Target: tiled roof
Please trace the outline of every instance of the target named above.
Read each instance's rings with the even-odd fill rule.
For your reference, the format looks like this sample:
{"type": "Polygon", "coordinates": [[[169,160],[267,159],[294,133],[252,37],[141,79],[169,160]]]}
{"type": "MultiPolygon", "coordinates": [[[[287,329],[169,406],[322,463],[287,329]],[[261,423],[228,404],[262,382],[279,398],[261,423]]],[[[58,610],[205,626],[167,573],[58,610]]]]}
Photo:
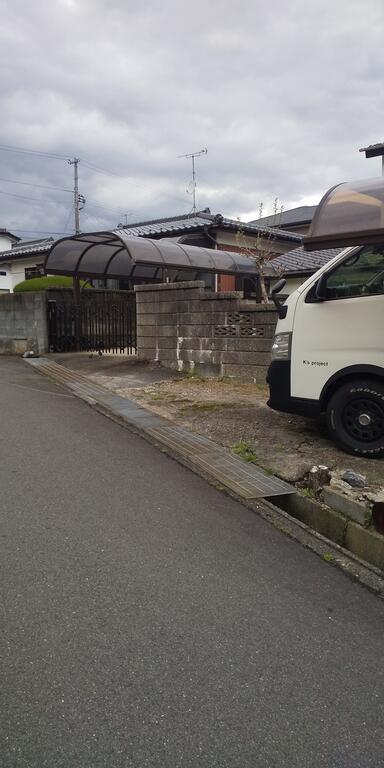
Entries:
{"type": "Polygon", "coordinates": [[[42,239],[24,241],[10,249],[0,252],[0,262],[7,262],[16,259],[20,259],[26,256],[41,253],[48,251],[54,241],[52,237],[42,239]]]}
{"type": "Polygon", "coordinates": [[[296,274],[305,275],[309,275],[313,273],[330,261],[333,257],[339,254],[343,249],[339,248],[306,252],[302,246],[277,257],[268,263],[265,269],[266,273],[271,274],[276,273],[286,275],[292,275],[296,274]]]}
{"type": "Polygon", "coordinates": [[[215,228],[224,229],[231,231],[241,231],[247,234],[264,235],[274,238],[294,242],[301,242],[301,236],[293,233],[284,232],[278,229],[266,226],[261,226],[250,223],[241,222],[222,216],[221,214],[213,215],[207,210],[181,216],[176,216],[131,224],[129,227],[120,227],[128,235],[132,235],[142,237],[149,237],[181,234],[196,231],[200,231],[206,226],[215,228]]]}
{"type": "Polygon", "coordinates": [[[261,218],[257,220],[253,220],[250,224],[256,224],[277,227],[292,226],[296,224],[307,224],[311,222],[317,206],[302,206],[275,214],[261,218]]]}

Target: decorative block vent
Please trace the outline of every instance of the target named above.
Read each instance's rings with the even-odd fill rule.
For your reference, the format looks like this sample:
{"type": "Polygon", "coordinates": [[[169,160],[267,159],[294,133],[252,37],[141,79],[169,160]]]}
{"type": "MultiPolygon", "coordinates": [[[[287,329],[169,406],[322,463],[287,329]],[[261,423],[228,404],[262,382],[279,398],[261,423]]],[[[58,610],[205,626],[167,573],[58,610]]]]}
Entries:
{"type": "Polygon", "coordinates": [[[243,326],[239,325],[233,325],[215,326],[214,335],[217,337],[249,337],[264,338],[266,330],[265,326],[259,326],[251,327],[243,326]]]}
{"type": "Polygon", "coordinates": [[[264,338],[265,336],[265,326],[258,326],[254,327],[240,327],[240,336],[245,337],[251,337],[264,338]]]}
{"type": "Polygon", "coordinates": [[[233,312],[228,314],[228,324],[230,325],[234,324],[251,325],[252,318],[252,314],[249,312],[233,312]]]}
{"type": "Polygon", "coordinates": [[[239,335],[238,333],[238,329],[236,326],[232,326],[228,325],[229,326],[215,326],[215,328],[214,335],[220,337],[234,337],[239,335]]]}

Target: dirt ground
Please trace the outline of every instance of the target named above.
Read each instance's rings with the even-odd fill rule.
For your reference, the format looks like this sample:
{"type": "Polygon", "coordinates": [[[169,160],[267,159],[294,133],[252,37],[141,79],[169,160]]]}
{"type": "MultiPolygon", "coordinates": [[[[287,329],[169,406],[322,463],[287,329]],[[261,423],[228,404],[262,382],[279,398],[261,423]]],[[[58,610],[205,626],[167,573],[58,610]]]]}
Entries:
{"type": "Polygon", "coordinates": [[[230,379],[221,380],[184,376],[157,366],[140,363],[134,359],[119,361],[113,359],[71,355],[60,358],[56,356],[57,361],[81,371],[99,383],[121,395],[132,399],[160,415],[226,446],[252,452],[255,462],[285,480],[292,482],[305,481],[305,477],[313,465],[323,464],[334,470],[350,468],[367,476],[370,486],[384,485],[384,460],[355,457],[342,452],[329,440],[324,421],[315,421],[296,416],[274,412],[266,404],[269,389],[230,379]]]}
{"type": "Polygon", "coordinates": [[[328,437],[324,421],[316,421],[273,411],[267,406],[268,388],[240,382],[233,379],[206,379],[178,374],[155,365],[140,363],[134,358],[124,359],[105,356],[101,358],[80,354],[67,356],[56,356],[57,361],[81,371],[104,386],[125,397],[130,398],[160,415],[230,448],[235,447],[242,454],[251,451],[255,462],[288,482],[303,482],[309,470],[316,464],[324,464],[334,470],[352,469],[366,475],[370,485],[384,485],[384,459],[366,459],[342,453],[328,437]]]}

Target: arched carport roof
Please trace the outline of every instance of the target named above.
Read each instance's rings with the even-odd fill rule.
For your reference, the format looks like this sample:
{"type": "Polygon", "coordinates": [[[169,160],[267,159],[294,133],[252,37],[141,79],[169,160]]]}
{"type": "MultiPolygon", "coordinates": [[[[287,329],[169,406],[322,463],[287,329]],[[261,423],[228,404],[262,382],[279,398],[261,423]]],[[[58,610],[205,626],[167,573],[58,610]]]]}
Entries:
{"type": "Polygon", "coordinates": [[[114,278],[118,279],[140,277],[148,279],[161,277],[163,270],[171,269],[182,273],[186,272],[191,273],[206,272],[242,275],[255,275],[259,272],[256,263],[246,256],[235,252],[216,250],[189,245],[164,239],[160,240],[143,239],[125,234],[123,229],[101,232],[81,234],[56,241],[50,250],[45,261],[45,272],[49,274],[57,274],[101,279],[114,278]]]}
{"type": "Polygon", "coordinates": [[[380,244],[384,243],[384,177],[339,184],[328,190],[317,207],[308,235],[303,238],[303,244],[306,251],[361,245],[380,244]]]}

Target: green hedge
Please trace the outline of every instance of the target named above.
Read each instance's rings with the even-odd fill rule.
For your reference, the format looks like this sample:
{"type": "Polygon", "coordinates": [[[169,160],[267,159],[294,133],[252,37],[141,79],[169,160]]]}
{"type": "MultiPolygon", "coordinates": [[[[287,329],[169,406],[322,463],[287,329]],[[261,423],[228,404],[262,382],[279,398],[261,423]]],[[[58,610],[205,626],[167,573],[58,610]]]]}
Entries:
{"type": "MultiPolygon", "coordinates": [[[[56,275],[58,276],[45,276],[28,279],[21,282],[14,287],[14,292],[19,292],[42,291],[51,288],[73,288],[73,277],[56,275]]],[[[82,280],[81,279],[80,284],[82,287],[86,285],[86,281],[82,280]]],[[[87,288],[93,287],[87,283],[87,288]]]]}

